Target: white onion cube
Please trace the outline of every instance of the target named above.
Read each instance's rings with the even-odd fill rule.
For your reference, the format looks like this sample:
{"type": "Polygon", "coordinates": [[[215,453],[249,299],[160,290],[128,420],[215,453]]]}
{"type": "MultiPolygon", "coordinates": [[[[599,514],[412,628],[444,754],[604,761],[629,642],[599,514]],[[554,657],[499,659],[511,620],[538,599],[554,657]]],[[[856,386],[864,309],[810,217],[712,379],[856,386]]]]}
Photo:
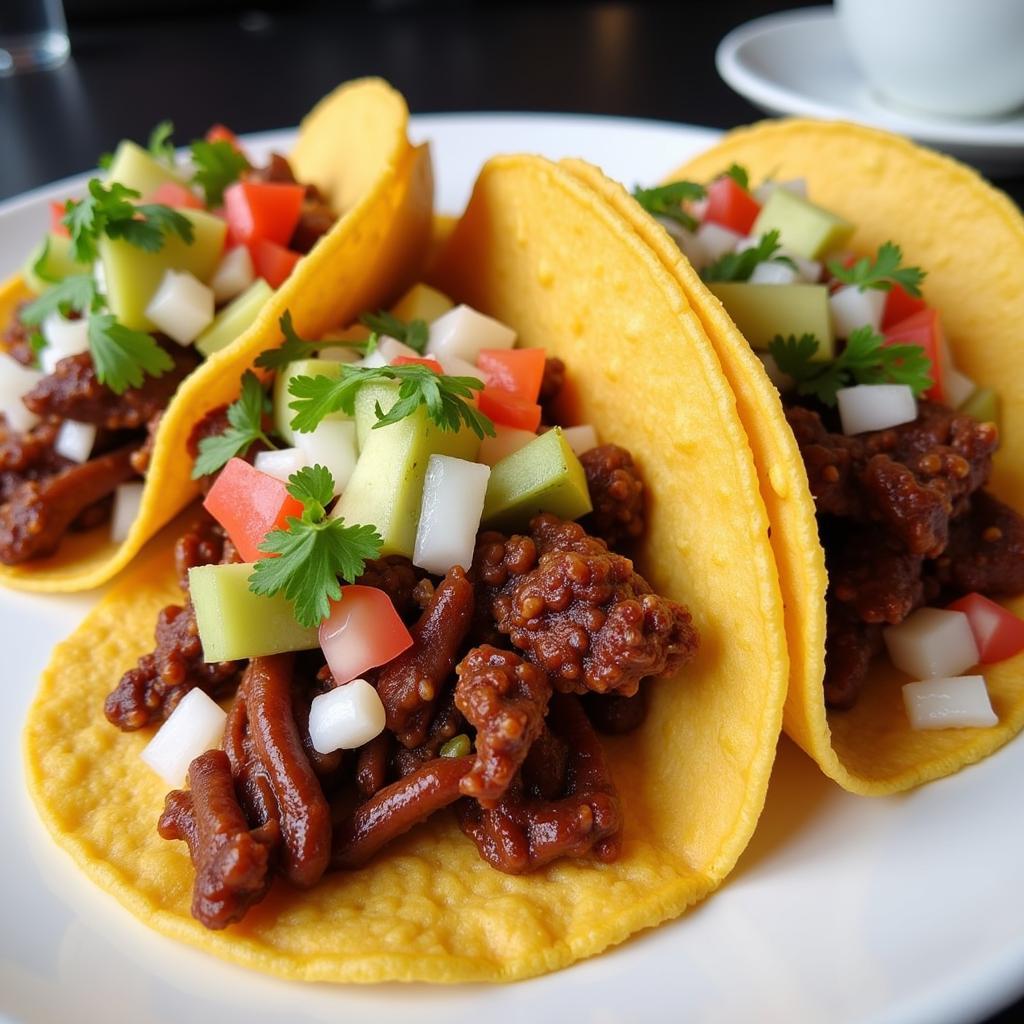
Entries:
{"type": "Polygon", "coordinates": [[[980,657],[968,618],[963,612],[926,607],[917,610],[901,623],[882,630],[891,662],[899,669],[917,679],[955,676],[979,662],[980,657]]]}
{"type": "Polygon", "coordinates": [[[444,374],[450,376],[470,377],[483,381],[483,375],[477,366],[456,355],[445,354],[440,356],[438,360],[442,367],[444,374]]]}
{"type": "Polygon", "coordinates": [[[88,328],[88,318],[67,319],[56,312],[46,316],[41,323],[41,331],[48,347],[61,353],[60,358],[89,351],[88,328]]]}
{"type": "Polygon", "coordinates": [[[210,281],[210,287],[217,303],[224,303],[234,298],[251,286],[255,279],[254,265],[249,249],[244,245],[238,245],[224,253],[210,281]]]}
{"type": "Polygon", "coordinates": [[[429,339],[426,350],[428,354],[440,357],[447,355],[457,356],[475,365],[481,351],[487,349],[512,349],[516,340],[516,333],[510,327],[463,304],[455,307],[434,321],[429,326],[429,339]]]}
{"type": "Polygon", "coordinates": [[[110,528],[111,539],[117,542],[123,542],[137,519],[142,501],[144,486],[143,482],[133,482],[120,485],[116,490],[110,528]]]}
{"type": "Polygon", "coordinates": [[[886,293],[876,289],[861,290],[857,285],[844,285],[831,294],[828,301],[836,337],[849,338],[857,328],[867,325],[877,332],[880,327],[886,300],[886,293]]]}
{"type": "Polygon", "coordinates": [[[211,323],[214,317],[214,292],[187,271],[168,270],[145,311],[147,318],[163,333],[183,346],[191,344],[202,331],[211,323]]]}
{"type": "MultiPolygon", "coordinates": [[[[798,276],[801,280],[810,283],[817,283],[820,279],[822,268],[821,262],[800,256],[784,248],[779,248],[773,255],[777,257],[785,257],[795,265],[798,276]]],[[[762,236],[746,236],[737,243],[735,250],[738,254],[748,249],[753,248],[760,244],[762,236]]]]}
{"type": "Polygon", "coordinates": [[[734,251],[737,245],[744,238],[739,234],[714,222],[705,222],[699,226],[695,235],[705,260],[710,263],[715,261],[726,254],[734,251]]]}
{"type": "Polygon", "coordinates": [[[807,198],[807,183],[805,178],[797,178],[778,182],[770,178],[753,190],[752,194],[759,203],[763,205],[775,190],[781,188],[805,199],[807,198]]]}
{"type": "Polygon", "coordinates": [[[415,539],[413,563],[433,574],[443,575],[456,564],[468,570],[472,561],[490,470],[488,466],[443,455],[430,455],[424,482],[420,518],[415,539]]]}
{"type": "Polygon", "coordinates": [[[905,684],[902,689],[905,708],[912,728],[917,730],[974,727],[989,727],[998,724],[998,717],[993,710],[984,678],[978,675],[931,679],[905,684]]]}
{"type": "Polygon", "coordinates": [[[189,691],[180,701],[143,750],[140,757],[172,787],[180,787],[185,783],[189,766],[192,760],[207,751],[220,747],[227,715],[202,689],[196,687],[189,691]]]}
{"type": "Polygon", "coordinates": [[[792,284],[798,281],[799,275],[795,267],[786,263],[774,259],[757,263],[749,279],[750,284],[785,285],[792,284]]]}
{"type": "Polygon", "coordinates": [[[394,338],[389,336],[381,336],[375,349],[361,360],[360,366],[373,368],[388,366],[398,357],[411,357],[418,358],[419,354],[415,350],[394,338]]]}
{"type": "Polygon", "coordinates": [[[386,713],[382,702],[373,686],[363,679],[358,678],[317,696],[311,703],[308,720],[310,739],[314,748],[321,754],[327,754],[337,750],[358,748],[376,737],[385,729],[386,713]]]}
{"type": "Polygon", "coordinates": [[[596,430],[590,423],[571,427],[562,427],[562,433],[563,437],[574,453],[578,456],[589,450],[598,446],[599,442],[596,430]]]}
{"type": "Polygon", "coordinates": [[[0,410],[5,416],[8,426],[13,430],[20,432],[28,431],[39,422],[39,417],[28,409],[22,401],[22,397],[35,388],[44,375],[39,372],[24,366],[4,353],[0,353],[0,410]]]}
{"type": "Polygon", "coordinates": [[[255,469],[287,484],[289,477],[309,464],[305,454],[301,449],[294,447],[277,450],[262,451],[257,453],[254,462],[255,469]]]}
{"type": "Polygon", "coordinates": [[[85,463],[89,458],[96,439],[97,429],[96,425],[66,419],[62,424],[55,439],[54,446],[56,453],[76,463],[85,463]]]}
{"type": "Polygon", "coordinates": [[[661,216],[656,217],[690,263],[698,270],[710,262],[704,249],[694,233],[672,218],[661,216]]]}
{"type": "Polygon", "coordinates": [[[357,460],[356,425],[354,420],[328,417],[320,421],[312,433],[295,432],[295,443],[309,465],[324,465],[330,472],[334,481],[335,494],[340,494],[348,484],[357,460]]]}
{"type": "Polygon", "coordinates": [[[887,428],[912,421],[917,418],[917,406],[912,389],[906,385],[884,384],[871,384],[839,389],[836,395],[843,432],[848,435],[887,428]]]}
{"type": "Polygon", "coordinates": [[[481,443],[478,454],[478,461],[486,466],[492,467],[504,458],[518,450],[535,439],[537,435],[532,432],[495,424],[495,437],[486,436],[481,443]]]}
{"type": "Polygon", "coordinates": [[[948,405],[955,409],[960,407],[977,390],[976,383],[947,362],[946,368],[943,377],[944,390],[948,405]]]}

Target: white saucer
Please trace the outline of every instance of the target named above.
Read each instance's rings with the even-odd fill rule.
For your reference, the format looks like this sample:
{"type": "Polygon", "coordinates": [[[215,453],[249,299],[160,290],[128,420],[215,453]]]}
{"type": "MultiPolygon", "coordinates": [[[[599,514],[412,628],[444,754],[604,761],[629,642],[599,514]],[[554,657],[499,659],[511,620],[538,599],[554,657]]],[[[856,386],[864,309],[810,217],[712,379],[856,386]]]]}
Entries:
{"type": "Polygon", "coordinates": [[[1024,171],[1024,110],[998,119],[939,118],[885,105],[875,97],[853,61],[831,6],[776,13],[744,24],[727,34],[716,49],[716,65],[721,76],[733,89],[770,114],[794,114],[819,118],[852,120],[902,134],[971,163],[989,173],[1007,175],[1024,171]]]}

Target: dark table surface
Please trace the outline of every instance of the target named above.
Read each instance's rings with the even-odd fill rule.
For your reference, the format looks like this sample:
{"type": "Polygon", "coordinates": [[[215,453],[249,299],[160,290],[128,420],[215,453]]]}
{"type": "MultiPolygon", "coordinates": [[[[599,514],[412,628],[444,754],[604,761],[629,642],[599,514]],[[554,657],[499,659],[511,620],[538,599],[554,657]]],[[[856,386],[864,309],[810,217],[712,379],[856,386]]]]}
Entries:
{"type": "MultiPolygon", "coordinates": [[[[216,120],[240,133],[293,126],[319,97],[343,80],[367,74],[382,74],[406,95],[412,111],[511,110],[586,112],[662,119],[726,128],[754,120],[763,115],[719,80],[714,65],[714,46],[727,31],[752,17],[799,4],[749,0],[695,4],[619,3],[415,3],[404,0],[380,0],[375,4],[269,2],[257,13],[226,2],[221,14],[202,14],[194,4],[119,4],[114,0],[67,0],[73,59],[56,71],[0,79],[0,200],[95,165],[96,158],[123,137],[144,139],[157,120],[173,119],[179,140],[199,136],[216,120]],[[138,10],[161,11],[168,11],[138,18],[138,10]]],[[[1024,177],[998,183],[1024,204],[1024,177]]],[[[989,1024],[1010,1024],[1024,1008],[1024,1000],[989,1024]]]]}

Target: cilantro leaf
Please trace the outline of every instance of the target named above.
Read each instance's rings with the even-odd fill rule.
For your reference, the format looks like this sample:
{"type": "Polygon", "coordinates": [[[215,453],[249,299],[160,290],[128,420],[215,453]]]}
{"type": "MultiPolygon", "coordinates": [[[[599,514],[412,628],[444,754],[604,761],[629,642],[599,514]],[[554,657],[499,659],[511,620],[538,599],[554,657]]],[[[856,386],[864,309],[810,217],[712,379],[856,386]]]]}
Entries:
{"type": "Polygon", "coordinates": [[[280,592],[292,603],[297,621],[307,628],[318,625],[330,614],[330,601],[341,598],[340,578],[352,583],[363,573],[366,561],[378,557],[383,540],[373,525],[345,525],[344,520],[327,518],[326,509],[333,497],[334,487],[331,473],[320,464],[300,470],[289,477],[288,492],[304,506],[302,517],[287,517],[287,529],[270,531],[258,549],[270,556],[258,560],[249,579],[250,591],[270,597],[280,592]]]}
{"type": "Polygon", "coordinates": [[[80,274],[68,276],[44,292],[34,301],[22,308],[19,319],[28,326],[36,326],[51,313],[58,312],[65,317],[73,311],[84,315],[98,308],[101,301],[95,280],[92,274],[80,274]]]}
{"type": "Polygon", "coordinates": [[[676,221],[689,230],[696,230],[697,220],[682,208],[682,202],[704,199],[707,190],[700,184],[687,181],[678,181],[664,185],[647,189],[637,186],[633,190],[632,195],[646,211],[653,215],[667,217],[676,221]]]}
{"type": "Polygon", "coordinates": [[[150,155],[160,162],[174,167],[175,162],[175,150],[172,140],[175,125],[169,120],[165,120],[157,124],[150,134],[147,147],[150,155]]]}
{"type": "Polygon", "coordinates": [[[111,152],[102,152],[97,161],[97,167],[101,170],[109,170],[114,160],[114,154],[111,152]]]}
{"type": "Polygon", "coordinates": [[[738,164],[734,163],[724,172],[726,176],[731,178],[743,189],[749,192],[749,175],[746,169],[738,164]]]}
{"type": "Polygon", "coordinates": [[[862,257],[849,267],[845,267],[837,261],[830,261],[828,267],[834,277],[842,282],[855,285],[862,291],[870,289],[889,291],[894,283],[901,285],[911,296],[921,297],[920,285],[927,273],[917,267],[902,267],[902,252],[900,247],[888,240],[880,246],[874,259],[862,257]]]}
{"type": "Polygon", "coordinates": [[[727,252],[701,272],[702,279],[709,282],[716,281],[748,281],[758,264],[768,261],[780,261],[792,265],[792,261],[785,257],[780,257],[775,255],[780,247],[778,230],[771,230],[764,234],[756,245],[741,252],[727,252]]]}
{"type": "Polygon", "coordinates": [[[188,244],[192,243],[194,235],[193,225],[183,214],[168,206],[161,204],[140,204],[134,208],[136,216],[122,220],[110,221],[106,227],[106,234],[112,238],[122,238],[144,251],[155,252],[163,248],[165,237],[173,232],[188,244]]]}
{"type": "Polygon", "coordinates": [[[360,322],[371,329],[376,335],[388,335],[405,344],[420,355],[424,353],[429,337],[429,329],[426,321],[419,319],[406,322],[385,311],[375,313],[365,313],[360,318],[360,322]]]}
{"type": "Polygon", "coordinates": [[[216,207],[222,203],[224,191],[228,186],[235,182],[250,165],[245,156],[241,153],[227,140],[212,141],[198,140],[191,143],[190,149],[192,161],[195,168],[191,182],[200,186],[204,193],[207,207],[216,207]]]}
{"type": "Polygon", "coordinates": [[[319,349],[326,347],[326,343],[306,340],[300,337],[294,329],[290,312],[286,310],[278,320],[284,339],[280,346],[262,351],[254,362],[257,367],[273,370],[279,370],[290,363],[314,355],[319,349]]]}
{"type": "Polygon", "coordinates": [[[262,423],[264,414],[269,409],[269,401],[257,376],[248,369],[242,376],[240,397],[229,406],[226,413],[229,425],[221,434],[204,437],[199,441],[199,452],[192,471],[192,478],[196,479],[217,472],[232,458],[244,452],[256,441],[261,441],[271,448],[275,447],[264,431],[262,423]]]}
{"type": "Polygon", "coordinates": [[[43,334],[39,331],[35,331],[28,337],[28,343],[33,354],[33,364],[35,368],[40,368],[41,364],[41,354],[48,344],[43,334]]]}
{"type": "Polygon", "coordinates": [[[373,382],[400,381],[398,400],[386,414],[377,404],[375,429],[400,421],[424,405],[431,420],[444,431],[456,432],[465,424],[480,438],[495,435],[493,423],[466,400],[485,386],[477,378],[439,375],[423,364],[379,367],[363,367],[342,364],[340,378],[298,376],[289,382],[289,392],[297,399],[288,406],[297,412],[290,425],[299,432],[311,432],[324,417],[339,410],[354,416],[356,394],[363,385],[373,382]]]}
{"type": "Polygon", "coordinates": [[[174,364],[169,354],[161,348],[150,334],[130,329],[117,322],[113,315],[93,313],[89,318],[88,337],[92,359],[98,380],[116,394],[121,394],[130,387],[141,387],[145,375],[157,377],[172,369],[174,364]]]}
{"type": "Polygon", "coordinates": [[[931,361],[922,347],[914,345],[885,345],[883,336],[877,333],[867,324],[852,332],[843,351],[833,360],[814,361],[821,344],[814,335],[804,334],[800,338],[775,336],[768,349],[780,370],[794,379],[798,394],[812,396],[827,406],[836,405],[836,391],[852,384],[896,383],[909,386],[917,397],[933,383],[931,361]]]}

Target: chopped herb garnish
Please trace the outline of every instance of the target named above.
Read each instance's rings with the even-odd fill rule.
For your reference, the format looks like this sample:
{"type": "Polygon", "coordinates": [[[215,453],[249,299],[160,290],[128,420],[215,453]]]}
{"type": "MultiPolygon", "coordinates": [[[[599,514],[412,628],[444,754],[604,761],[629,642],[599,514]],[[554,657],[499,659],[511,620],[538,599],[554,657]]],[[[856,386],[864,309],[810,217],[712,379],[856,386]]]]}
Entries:
{"type": "Polygon", "coordinates": [[[276,447],[270,440],[263,428],[263,416],[269,409],[269,400],[257,376],[248,369],[242,376],[240,397],[227,408],[228,428],[220,434],[203,437],[199,443],[199,452],[192,471],[192,478],[196,479],[217,472],[232,458],[244,452],[257,440],[272,448],[276,447]]]}
{"type": "Polygon", "coordinates": [[[191,157],[195,170],[191,181],[203,189],[207,207],[216,207],[222,203],[225,189],[239,179],[242,174],[249,166],[248,159],[227,140],[212,141],[196,140],[190,145],[191,157]]]}
{"type": "Polygon", "coordinates": [[[257,367],[278,371],[290,363],[313,355],[322,348],[327,346],[326,342],[311,341],[301,338],[294,329],[290,312],[286,310],[278,320],[284,339],[280,346],[262,351],[254,362],[257,367]]]}
{"type": "Polygon", "coordinates": [[[425,320],[416,319],[406,322],[386,311],[379,311],[375,313],[365,313],[360,318],[360,322],[371,329],[375,334],[382,336],[387,335],[403,343],[420,355],[424,353],[429,337],[429,329],[425,320]]]}
{"type": "Polygon", "coordinates": [[[287,491],[304,505],[302,517],[287,517],[287,529],[270,531],[258,549],[270,556],[258,560],[249,579],[250,590],[259,595],[272,596],[280,592],[292,603],[296,619],[305,628],[315,627],[330,614],[330,602],[341,597],[339,577],[352,584],[363,573],[366,561],[378,557],[383,541],[373,525],[346,525],[342,518],[327,518],[327,509],[334,496],[334,483],[330,472],[320,464],[300,469],[289,477],[287,491]]]}
{"type": "Polygon", "coordinates": [[[780,247],[778,230],[771,230],[764,234],[756,245],[739,252],[726,253],[713,263],[706,267],[701,273],[702,278],[707,282],[748,281],[758,264],[769,261],[784,263],[792,267],[794,262],[787,257],[775,255],[780,247]]]}
{"type": "Polygon", "coordinates": [[[725,176],[732,178],[744,190],[749,191],[749,176],[747,170],[739,164],[734,163],[725,171],[725,176]]]}
{"type": "Polygon", "coordinates": [[[862,257],[849,267],[845,267],[837,261],[830,261],[828,267],[835,278],[847,284],[855,285],[862,291],[870,289],[889,291],[894,283],[901,285],[906,292],[915,297],[921,297],[920,285],[926,275],[919,267],[901,267],[902,252],[899,246],[891,242],[885,242],[879,247],[876,258],[862,257]]]}
{"type": "Polygon", "coordinates": [[[299,432],[312,432],[324,417],[338,411],[354,416],[356,394],[365,384],[383,381],[400,381],[398,400],[386,414],[377,403],[374,429],[398,422],[411,415],[422,405],[432,421],[445,431],[456,432],[465,424],[480,438],[495,435],[493,423],[466,400],[485,386],[478,378],[439,375],[425,365],[411,363],[403,366],[361,367],[349,364],[341,365],[341,378],[299,376],[289,381],[289,392],[297,399],[288,405],[296,414],[290,425],[299,432]]]}
{"type": "Polygon", "coordinates": [[[41,354],[48,344],[43,334],[39,331],[34,331],[28,338],[28,343],[34,357],[33,362],[37,369],[41,364],[41,354]]]}
{"type": "Polygon", "coordinates": [[[114,153],[110,152],[103,152],[99,157],[97,161],[97,167],[101,170],[109,170],[114,160],[114,153]]]}
{"type": "Polygon", "coordinates": [[[706,195],[706,189],[700,184],[687,181],[677,181],[666,185],[647,189],[638,186],[634,188],[632,195],[648,213],[658,216],[667,217],[676,221],[689,230],[696,230],[697,220],[682,207],[682,202],[702,200],[706,195]]]}
{"type": "Polygon", "coordinates": [[[84,315],[97,309],[101,300],[93,274],[69,275],[44,292],[40,296],[21,310],[19,319],[28,326],[37,326],[51,313],[58,312],[65,317],[74,312],[84,315]]]}
{"type": "Polygon", "coordinates": [[[155,159],[172,167],[175,165],[175,150],[172,140],[174,129],[173,122],[166,120],[159,123],[150,134],[148,142],[148,152],[155,159]]]}
{"type": "Polygon", "coordinates": [[[48,233],[44,238],[42,248],[37,258],[33,261],[31,269],[33,274],[39,279],[48,283],[57,283],[60,279],[54,276],[47,268],[47,264],[50,251],[50,236],[48,233]]]}
{"type": "Polygon", "coordinates": [[[174,364],[169,354],[147,333],[130,329],[117,322],[113,315],[93,313],[88,321],[88,337],[93,364],[98,380],[116,394],[121,394],[130,387],[141,387],[145,375],[157,377],[172,369],[174,364]]]}
{"type": "Polygon", "coordinates": [[[915,345],[885,345],[883,336],[874,331],[870,325],[865,325],[852,332],[843,351],[834,359],[825,361],[813,360],[820,347],[819,339],[810,334],[785,338],[778,336],[771,342],[769,351],[781,371],[795,379],[798,394],[812,396],[827,406],[835,406],[837,390],[855,384],[872,384],[891,383],[908,385],[918,396],[933,384],[931,362],[922,347],[915,345]]]}

